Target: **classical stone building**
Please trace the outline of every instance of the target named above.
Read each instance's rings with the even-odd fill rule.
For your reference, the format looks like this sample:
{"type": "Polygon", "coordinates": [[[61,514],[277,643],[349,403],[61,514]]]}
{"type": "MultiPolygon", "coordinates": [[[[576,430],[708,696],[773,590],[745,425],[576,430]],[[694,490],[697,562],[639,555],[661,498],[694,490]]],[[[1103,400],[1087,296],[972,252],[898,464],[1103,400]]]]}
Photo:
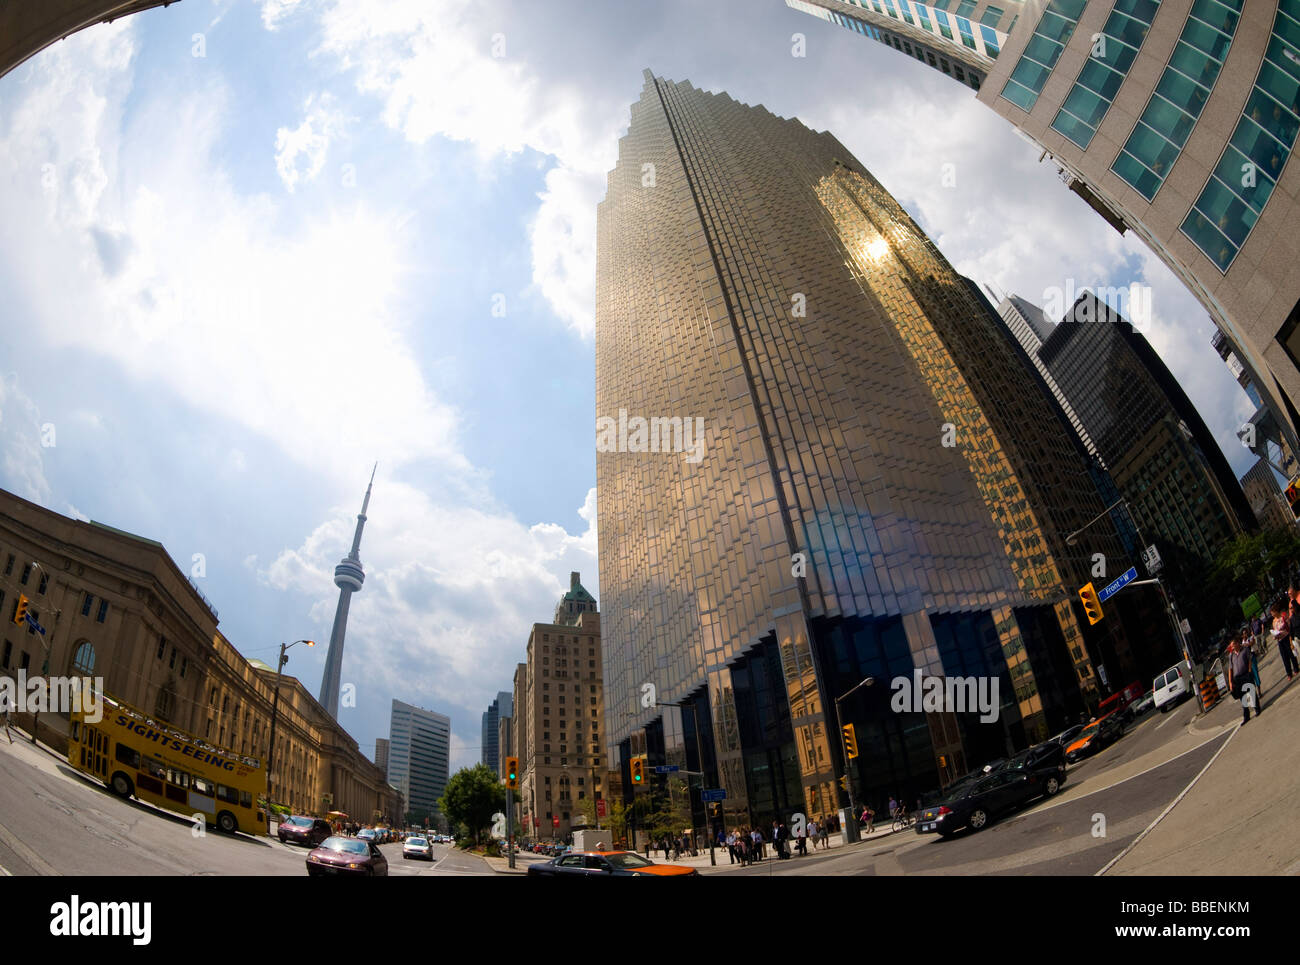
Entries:
{"type": "MultiPolygon", "coordinates": [[[[18,673],[102,677],[105,691],[153,716],[223,747],[266,761],[276,674],[265,662],[245,659],[219,630],[217,611],[158,542],[99,523],[72,520],[0,489],[0,673],[16,678],[18,673]],[[45,631],[44,637],[12,622],[19,594],[26,596],[45,631]]],[[[272,799],[300,812],[319,813],[337,809],[363,821],[396,812],[395,801],[383,775],[295,677],[280,675],[272,799]]],[[[40,717],[40,738],[61,752],[67,748],[67,716],[51,712],[40,717]]],[[[30,729],[32,718],[18,715],[17,723],[30,729]]]]}

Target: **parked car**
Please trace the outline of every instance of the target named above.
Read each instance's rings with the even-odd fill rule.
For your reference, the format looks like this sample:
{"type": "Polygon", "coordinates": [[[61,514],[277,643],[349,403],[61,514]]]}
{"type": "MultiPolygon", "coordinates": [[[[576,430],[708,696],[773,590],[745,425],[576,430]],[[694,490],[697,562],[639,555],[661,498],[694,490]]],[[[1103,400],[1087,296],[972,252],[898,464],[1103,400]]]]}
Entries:
{"type": "Polygon", "coordinates": [[[1180,663],[1170,668],[1153,680],[1154,705],[1163,713],[1191,695],[1191,675],[1186,663],[1180,663]]]}
{"type": "Polygon", "coordinates": [[[527,875],[540,877],[654,876],[658,877],[679,876],[699,876],[698,870],[685,866],[655,863],[634,852],[620,851],[606,852],[584,851],[572,851],[547,862],[535,863],[528,868],[527,875]]]}
{"type": "Polygon", "coordinates": [[[1049,742],[1058,744],[1064,750],[1076,739],[1078,734],[1083,730],[1086,725],[1082,724],[1077,724],[1070,727],[1049,739],[1049,742]]]}
{"type": "Polygon", "coordinates": [[[334,836],[327,839],[307,856],[306,866],[309,876],[388,876],[388,861],[375,842],[361,837],[334,836]]]}
{"type": "Polygon", "coordinates": [[[1045,797],[1056,794],[1065,783],[1066,777],[1065,750],[1058,744],[1050,740],[1022,752],[1008,762],[1003,771],[1025,772],[1041,784],[1045,797]]]}
{"type": "Polygon", "coordinates": [[[1127,710],[1130,720],[1136,720],[1144,715],[1154,707],[1154,700],[1155,692],[1154,689],[1129,706],[1127,710]]]}
{"type": "Polygon", "coordinates": [[[984,829],[996,815],[1019,808],[1028,801],[1053,793],[1046,790],[1058,779],[1053,771],[1045,778],[1036,775],[1030,767],[1015,769],[1008,767],[963,785],[939,804],[924,809],[917,822],[916,829],[918,834],[936,833],[945,838],[965,828],[975,831],[984,829]]]}
{"type": "Polygon", "coordinates": [[[285,844],[292,843],[315,847],[333,834],[331,827],[325,820],[308,816],[291,816],[282,820],[278,826],[277,833],[280,841],[285,844]]]}
{"type": "Polygon", "coordinates": [[[1103,749],[1124,735],[1124,723],[1117,714],[1113,713],[1087,725],[1079,734],[1073,743],[1066,750],[1066,762],[1072,764],[1103,749]]]}
{"type": "Polygon", "coordinates": [[[403,859],[415,858],[433,861],[432,847],[428,839],[422,836],[410,835],[403,843],[403,859]]]}

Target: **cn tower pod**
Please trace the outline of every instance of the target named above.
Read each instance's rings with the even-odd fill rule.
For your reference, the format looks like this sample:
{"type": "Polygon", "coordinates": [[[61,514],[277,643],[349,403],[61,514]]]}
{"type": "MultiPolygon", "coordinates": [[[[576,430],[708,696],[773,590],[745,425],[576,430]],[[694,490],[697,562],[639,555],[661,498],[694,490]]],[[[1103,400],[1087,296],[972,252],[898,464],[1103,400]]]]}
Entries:
{"type": "Polygon", "coordinates": [[[360,561],[352,558],[344,558],[335,568],[334,583],[341,589],[348,589],[354,592],[361,590],[365,575],[360,561]]]}

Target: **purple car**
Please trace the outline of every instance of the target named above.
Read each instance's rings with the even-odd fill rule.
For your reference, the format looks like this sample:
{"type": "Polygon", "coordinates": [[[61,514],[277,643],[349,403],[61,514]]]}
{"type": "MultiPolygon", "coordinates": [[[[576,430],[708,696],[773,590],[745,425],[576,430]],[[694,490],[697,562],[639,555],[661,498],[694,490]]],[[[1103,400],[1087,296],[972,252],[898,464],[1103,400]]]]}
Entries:
{"type": "Polygon", "coordinates": [[[292,816],[281,821],[278,827],[278,838],[283,843],[294,843],[312,847],[320,844],[332,835],[332,829],[326,821],[306,816],[292,816]]]}
{"type": "Polygon", "coordinates": [[[374,842],[355,837],[335,836],[327,839],[309,854],[306,863],[309,876],[388,876],[388,861],[374,842]]]}

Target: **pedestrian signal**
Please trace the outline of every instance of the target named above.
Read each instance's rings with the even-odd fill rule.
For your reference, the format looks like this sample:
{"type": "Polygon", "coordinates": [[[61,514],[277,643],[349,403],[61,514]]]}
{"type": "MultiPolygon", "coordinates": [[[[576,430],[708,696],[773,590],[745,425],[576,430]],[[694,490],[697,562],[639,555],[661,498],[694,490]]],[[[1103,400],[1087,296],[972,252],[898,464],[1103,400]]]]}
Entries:
{"type": "Polygon", "coordinates": [[[1085,612],[1091,625],[1095,625],[1103,619],[1103,612],[1094,586],[1091,582],[1079,589],[1079,596],[1083,604],[1085,612]]]}

